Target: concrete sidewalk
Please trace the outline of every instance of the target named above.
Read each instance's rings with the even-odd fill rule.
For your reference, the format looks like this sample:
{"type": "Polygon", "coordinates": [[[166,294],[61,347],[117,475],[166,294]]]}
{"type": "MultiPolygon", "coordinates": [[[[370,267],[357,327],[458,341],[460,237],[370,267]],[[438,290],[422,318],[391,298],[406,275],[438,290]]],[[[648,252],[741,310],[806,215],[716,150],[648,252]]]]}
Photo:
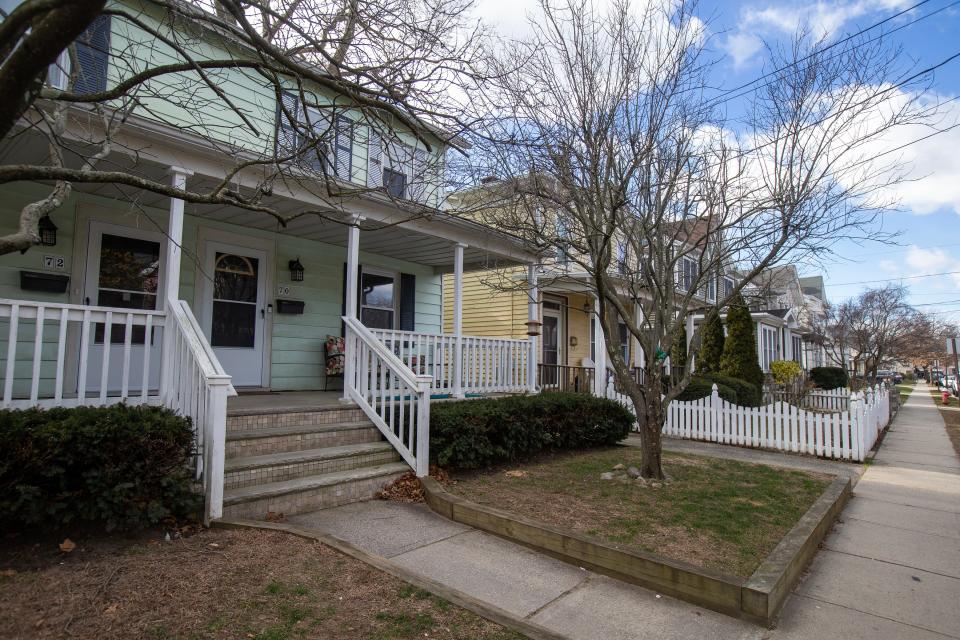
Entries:
{"type": "MultiPolygon", "coordinates": [[[[953,454],[940,418],[925,389],[918,389],[895,421],[874,464],[864,474],[840,523],[815,559],[811,571],[787,603],[779,628],[772,631],[588,571],[436,515],[424,506],[372,501],[292,517],[289,522],[328,533],[414,572],[573,639],[769,639],[852,640],[872,638],[960,638],[960,463],[953,454]]],[[[856,475],[859,467],[793,456],[723,447],[721,455],[752,461],[856,475]]],[[[709,456],[714,451],[695,451],[709,456]]]]}
{"type": "Polygon", "coordinates": [[[854,496],[844,511],[841,519],[814,560],[809,573],[785,607],[778,630],[772,637],[858,640],[862,638],[960,638],[960,463],[947,436],[944,425],[925,384],[918,384],[887,433],[875,459],[854,489],[854,496]]]}

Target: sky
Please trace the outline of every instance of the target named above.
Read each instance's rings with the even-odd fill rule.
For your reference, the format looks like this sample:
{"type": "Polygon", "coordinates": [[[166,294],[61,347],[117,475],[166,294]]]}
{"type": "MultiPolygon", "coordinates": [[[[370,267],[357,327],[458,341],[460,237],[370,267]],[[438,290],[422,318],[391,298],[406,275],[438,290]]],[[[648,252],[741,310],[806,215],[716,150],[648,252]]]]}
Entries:
{"type": "MultiPolygon", "coordinates": [[[[822,265],[799,265],[801,275],[824,274],[828,299],[835,304],[856,295],[868,287],[882,286],[888,282],[901,282],[909,287],[911,305],[960,324],[960,126],[898,151],[911,179],[897,189],[898,209],[884,212],[881,223],[884,231],[898,233],[893,243],[858,244],[844,239],[835,247],[839,256],[827,258],[822,265]],[[955,271],[950,275],[926,276],[955,271]]],[[[921,0],[829,0],[797,2],[793,0],[701,0],[696,12],[710,30],[710,52],[716,61],[714,85],[723,88],[737,87],[764,74],[763,43],[789,38],[799,24],[807,24],[816,32],[838,40],[909,8],[907,13],[885,24],[889,46],[900,48],[904,64],[923,70],[960,52],[960,0],[930,0],[914,8],[921,0]]],[[[506,38],[522,38],[529,30],[527,15],[535,15],[537,0],[477,0],[476,15],[506,38]]],[[[960,56],[938,70],[931,78],[931,90],[940,101],[948,101],[941,114],[939,129],[960,122],[960,56]]],[[[890,146],[898,146],[934,132],[913,130],[904,132],[890,146]]]]}

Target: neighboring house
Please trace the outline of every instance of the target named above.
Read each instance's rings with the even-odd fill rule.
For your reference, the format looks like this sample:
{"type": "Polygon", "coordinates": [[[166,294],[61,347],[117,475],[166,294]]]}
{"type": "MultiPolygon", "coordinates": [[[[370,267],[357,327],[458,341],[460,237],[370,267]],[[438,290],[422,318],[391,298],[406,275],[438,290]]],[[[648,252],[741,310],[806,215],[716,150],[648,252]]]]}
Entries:
{"type": "MultiPolygon", "coordinates": [[[[271,217],[226,206],[199,206],[151,193],[76,183],[69,199],[50,216],[57,228],[55,244],[0,257],[0,356],[4,407],[126,403],[162,404],[193,418],[202,452],[197,468],[207,489],[208,517],[220,517],[224,504],[236,515],[305,508],[331,500],[368,495],[396,473],[398,459],[425,474],[429,403],[435,395],[533,390],[528,353],[534,340],[475,340],[443,335],[442,274],[480,269],[490,261],[521,266],[536,260],[515,238],[439,211],[439,175],[420,176],[428,160],[407,132],[398,130],[394,141],[375,139],[359,127],[339,126],[330,164],[340,182],[374,188],[343,200],[342,222],[302,217],[281,229],[271,217]],[[377,466],[368,468],[369,451],[357,450],[353,467],[308,444],[326,442],[327,422],[362,419],[389,440],[377,466]],[[285,467],[251,452],[276,453],[253,429],[267,428],[289,448],[310,448],[285,467]],[[227,399],[235,391],[313,391],[343,386],[325,406],[321,393],[277,401],[261,395],[227,399]],[[334,411],[330,420],[300,413],[294,419],[279,415],[297,404],[334,411]],[[410,146],[387,167],[385,144],[410,146]],[[332,479],[324,470],[362,468],[364,474],[332,479]],[[341,416],[337,395],[363,410],[341,416]],[[396,398],[412,407],[409,415],[393,415],[396,398]],[[410,216],[406,206],[427,210],[429,218],[410,216]],[[481,363],[497,359],[504,363],[494,372],[481,363]],[[415,191],[405,187],[418,181],[431,187],[415,191]],[[224,435],[229,412],[231,435],[224,435]]],[[[153,178],[167,174],[174,184],[218,183],[237,155],[297,144],[272,88],[252,73],[232,68],[221,88],[242,103],[263,133],[259,138],[240,126],[224,126],[220,148],[200,143],[189,130],[198,120],[224,118],[224,113],[163,112],[163,102],[132,116],[122,130],[125,144],[116,146],[106,163],[126,167],[137,153],[136,170],[153,178]]],[[[135,51],[154,56],[160,45],[129,46],[146,36],[124,21],[106,17],[95,22],[93,41],[102,43],[101,56],[78,55],[89,91],[117,83],[113,57],[135,51]]],[[[2,187],[2,232],[13,232],[22,207],[48,193],[49,185],[19,182],[2,187]]],[[[267,198],[286,212],[325,204],[309,188],[309,166],[301,183],[279,184],[267,198]]],[[[43,139],[26,128],[3,151],[5,162],[32,161],[33,148],[45,148],[43,139]]],[[[137,2],[140,20],[161,20],[163,6],[137,2]]],[[[224,40],[198,27],[208,54],[216,56],[224,40]]],[[[366,442],[345,429],[332,443],[366,442]]],[[[433,151],[439,161],[446,149],[438,138],[433,151]]],[[[282,105],[297,118],[295,102],[282,105]]],[[[64,81],[52,72],[50,82],[64,81]]]]}
{"type": "MultiPolygon", "coordinates": [[[[789,264],[768,269],[762,272],[744,287],[743,295],[750,309],[754,324],[759,361],[764,372],[769,372],[771,363],[776,360],[794,360],[805,370],[825,365],[827,361],[822,332],[826,318],[826,301],[822,275],[800,278],[795,265],[789,264]]],[[[695,315],[693,325],[699,324],[703,319],[703,315],[695,315]]]]}
{"type": "MultiPolygon", "coordinates": [[[[560,251],[543,258],[537,270],[537,299],[535,305],[535,317],[541,334],[537,356],[538,386],[542,388],[603,393],[607,376],[597,377],[594,372],[598,367],[607,369],[605,338],[596,321],[596,302],[589,275],[577,262],[575,257],[560,251]]],[[[464,276],[464,295],[463,326],[465,331],[518,339],[527,336],[530,298],[525,272],[508,268],[493,268],[464,276]]],[[[484,202],[504,202],[504,183],[487,181],[483,186],[451,195],[450,205],[470,211],[469,215],[495,226],[499,215],[497,206],[484,207],[484,202]]],[[[647,356],[622,322],[619,327],[620,348],[628,365],[638,370],[646,368],[647,356]]],[[[697,246],[706,236],[701,219],[689,228],[669,231],[677,246],[678,253],[684,253],[687,246],[697,246]]],[[[678,291],[683,292],[697,280],[700,264],[692,257],[682,257],[677,261],[675,278],[678,291]]],[[[695,305],[715,303],[718,292],[732,291],[735,282],[732,276],[722,276],[694,295],[695,305]]],[[[640,269],[636,256],[629,255],[626,242],[615,241],[616,258],[613,275],[626,285],[624,270],[640,269]]],[[[456,279],[450,274],[444,276],[444,330],[454,330],[453,292],[456,279]]],[[[630,301],[624,285],[624,302],[628,308],[632,305],[636,319],[642,312],[641,305],[630,301]]],[[[563,222],[547,222],[556,226],[558,239],[563,236],[563,222]]]]}

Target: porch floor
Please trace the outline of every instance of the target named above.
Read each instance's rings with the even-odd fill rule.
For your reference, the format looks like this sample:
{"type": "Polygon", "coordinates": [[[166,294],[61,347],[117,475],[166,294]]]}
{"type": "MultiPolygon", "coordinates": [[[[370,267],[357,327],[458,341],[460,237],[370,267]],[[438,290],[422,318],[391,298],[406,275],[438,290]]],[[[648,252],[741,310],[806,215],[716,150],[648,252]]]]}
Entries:
{"type": "Polygon", "coordinates": [[[261,413],[271,413],[298,412],[342,407],[340,400],[343,392],[337,391],[288,391],[266,392],[240,392],[237,396],[229,398],[227,409],[228,415],[239,415],[261,413]]]}

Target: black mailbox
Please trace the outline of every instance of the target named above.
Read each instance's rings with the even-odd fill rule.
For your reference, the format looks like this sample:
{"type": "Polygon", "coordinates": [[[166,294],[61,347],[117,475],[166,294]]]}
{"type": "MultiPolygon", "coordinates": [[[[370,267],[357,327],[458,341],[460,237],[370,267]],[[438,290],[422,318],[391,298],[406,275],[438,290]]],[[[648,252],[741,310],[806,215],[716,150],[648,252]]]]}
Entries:
{"type": "Polygon", "coordinates": [[[305,305],[304,301],[297,300],[277,299],[276,302],[276,308],[278,313],[285,314],[303,314],[304,312],[305,305]]]}
{"type": "Polygon", "coordinates": [[[51,293],[63,293],[67,291],[69,280],[69,276],[61,274],[55,274],[40,272],[24,271],[20,271],[20,286],[22,290],[46,292],[51,293]]]}

